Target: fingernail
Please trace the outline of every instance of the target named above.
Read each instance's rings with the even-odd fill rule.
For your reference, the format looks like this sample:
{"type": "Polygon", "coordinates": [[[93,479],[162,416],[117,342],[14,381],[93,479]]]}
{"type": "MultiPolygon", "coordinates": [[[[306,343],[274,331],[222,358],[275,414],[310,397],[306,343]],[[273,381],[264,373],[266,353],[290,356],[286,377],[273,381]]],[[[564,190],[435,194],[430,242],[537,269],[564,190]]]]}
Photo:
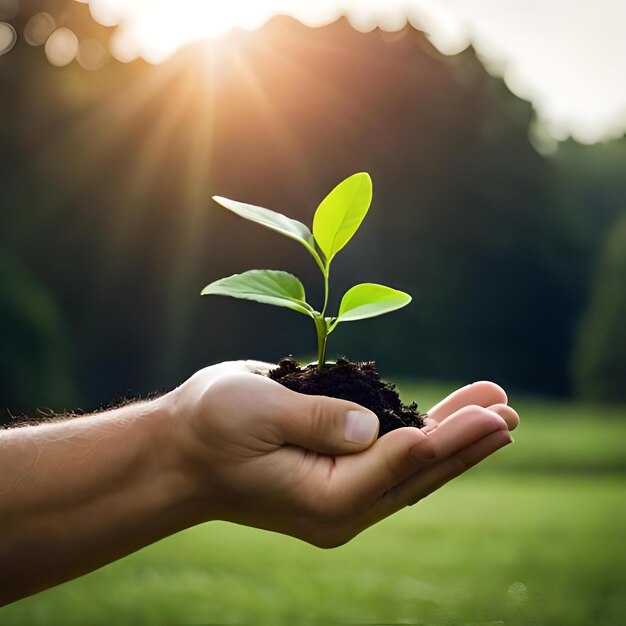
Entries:
{"type": "Polygon", "coordinates": [[[367,444],[371,442],[377,434],[379,426],[378,418],[372,413],[355,410],[351,410],[346,415],[344,439],[349,442],[359,444],[367,444]]]}

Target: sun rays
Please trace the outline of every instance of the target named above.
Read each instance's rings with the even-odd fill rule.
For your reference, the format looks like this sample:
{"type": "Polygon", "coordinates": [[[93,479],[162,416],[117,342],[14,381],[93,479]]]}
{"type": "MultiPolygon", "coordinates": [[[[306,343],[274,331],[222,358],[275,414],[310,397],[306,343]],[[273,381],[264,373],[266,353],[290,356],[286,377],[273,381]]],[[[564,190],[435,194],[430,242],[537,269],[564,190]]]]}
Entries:
{"type": "Polygon", "coordinates": [[[266,148],[281,153],[283,162],[293,162],[298,185],[306,185],[309,174],[304,151],[288,122],[272,104],[268,85],[258,75],[259,67],[253,60],[258,53],[272,63],[281,61],[269,46],[263,48],[259,36],[242,33],[231,38],[200,43],[180,51],[165,64],[126,66],[124,76],[104,98],[94,90],[93,97],[77,110],[75,120],[57,131],[55,139],[46,144],[39,156],[40,168],[54,174],[72,198],[85,197],[85,214],[92,214],[101,253],[92,279],[99,288],[87,305],[91,308],[106,309],[111,297],[125,286],[139,246],[147,248],[147,263],[164,265],[161,307],[154,314],[156,324],[160,325],[162,348],[170,355],[166,363],[151,363],[161,377],[168,375],[159,368],[176,368],[187,344],[193,308],[179,306],[179,302],[198,291],[194,280],[202,261],[212,217],[209,201],[213,189],[216,166],[216,138],[219,123],[234,126],[238,112],[230,110],[219,97],[227,84],[237,86],[272,145],[266,148]],[[111,176],[122,177],[125,195],[119,196],[117,183],[105,188],[101,197],[92,198],[90,190],[98,181],[111,176]],[[170,223],[166,240],[150,242],[151,223],[170,223]],[[62,153],[85,154],[77,160],[73,172],[63,168],[56,155],[62,153]],[[155,188],[166,192],[155,197],[155,188]]]}
{"type": "MultiPolygon", "coordinates": [[[[121,59],[130,60],[139,56],[153,63],[161,62],[189,43],[201,40],[214,40],[237,28],[251,31],[259,28],[273,15],[282,12],[289,12],[298,6],[298,2],[282,0],[232,0],[225,2],[210,0],[179,0],[175,4],[164,0],[89,0],[92,16],[100,23],[109,25],[119,24],[112,48],[113,54],[121,59]]],[[[314,10],[315,17],[320,12],[314,10]]]]}

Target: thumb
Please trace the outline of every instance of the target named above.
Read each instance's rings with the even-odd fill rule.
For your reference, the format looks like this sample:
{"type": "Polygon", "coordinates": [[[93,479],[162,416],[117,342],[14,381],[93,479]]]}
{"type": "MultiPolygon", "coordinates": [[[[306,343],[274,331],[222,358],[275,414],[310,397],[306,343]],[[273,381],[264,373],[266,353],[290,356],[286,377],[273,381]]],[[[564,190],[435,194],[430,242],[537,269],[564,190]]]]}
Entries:
{"type": "Polygon", "coordinates": [[[289,399],[277,425],[284,442],[321,453],[334,455],[354,453],[368,448],[376,439],[379,428],[379,420],[373,412],[355,403],[330,397],[307,395],[291,391],[288,395],[289,399]]]}

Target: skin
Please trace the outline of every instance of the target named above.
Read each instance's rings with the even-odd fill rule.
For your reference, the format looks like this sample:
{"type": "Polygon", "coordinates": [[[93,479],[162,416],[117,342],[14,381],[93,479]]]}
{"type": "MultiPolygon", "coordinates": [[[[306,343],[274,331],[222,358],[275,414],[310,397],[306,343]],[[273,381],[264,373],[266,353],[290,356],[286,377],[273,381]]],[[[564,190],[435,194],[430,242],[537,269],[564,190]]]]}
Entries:
{"type": "Polygon", "coordinates": [[[261,375],[273,366],[256,361],[222,363],[199,371],[178,388],[157,399],[90,416],[0,431],[0,604],[8,603],[86,573],[180,530],[211,520],[224,520],[287,534],[325,549],[342,545],[366,528],[401,509],[415,503],[512,441],[509,432],[520,423],[516,412],[508,406],[505,392],[494,383],[478,382],[458,390],[431,409],[425,429],[402,428],[376,441],[377,421],[369,411],[348,401],[298,394],[261,375]],[[375,427],[367,432],[368,419],[375,427]]]}

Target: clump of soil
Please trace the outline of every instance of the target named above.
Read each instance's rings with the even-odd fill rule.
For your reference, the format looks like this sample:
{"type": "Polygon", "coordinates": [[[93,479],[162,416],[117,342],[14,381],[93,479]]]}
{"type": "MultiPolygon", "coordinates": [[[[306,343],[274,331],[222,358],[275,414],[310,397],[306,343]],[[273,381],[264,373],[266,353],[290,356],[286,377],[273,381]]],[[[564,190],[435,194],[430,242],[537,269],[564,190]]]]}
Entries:
{"type": "Polygon", "coordinates": [[[424,426],[424,418],[428,415],[420,413],[415,402],[406,405],[401,401],[395,385],[381,380],[376,364],[372,361],[360,362],[353,362],[341,357],[334,363],[327,364],[322,372],[318,372],[315,364],[301,367],[293,357],[287,357],[280,360],[277,368],[269,372],[268,377],[297,392],[312,395],[323,395],[355,402],[373,411],[378,417],[380,422],[379,437],[395,429],[408,426],[420,428],[424,426]]]}

